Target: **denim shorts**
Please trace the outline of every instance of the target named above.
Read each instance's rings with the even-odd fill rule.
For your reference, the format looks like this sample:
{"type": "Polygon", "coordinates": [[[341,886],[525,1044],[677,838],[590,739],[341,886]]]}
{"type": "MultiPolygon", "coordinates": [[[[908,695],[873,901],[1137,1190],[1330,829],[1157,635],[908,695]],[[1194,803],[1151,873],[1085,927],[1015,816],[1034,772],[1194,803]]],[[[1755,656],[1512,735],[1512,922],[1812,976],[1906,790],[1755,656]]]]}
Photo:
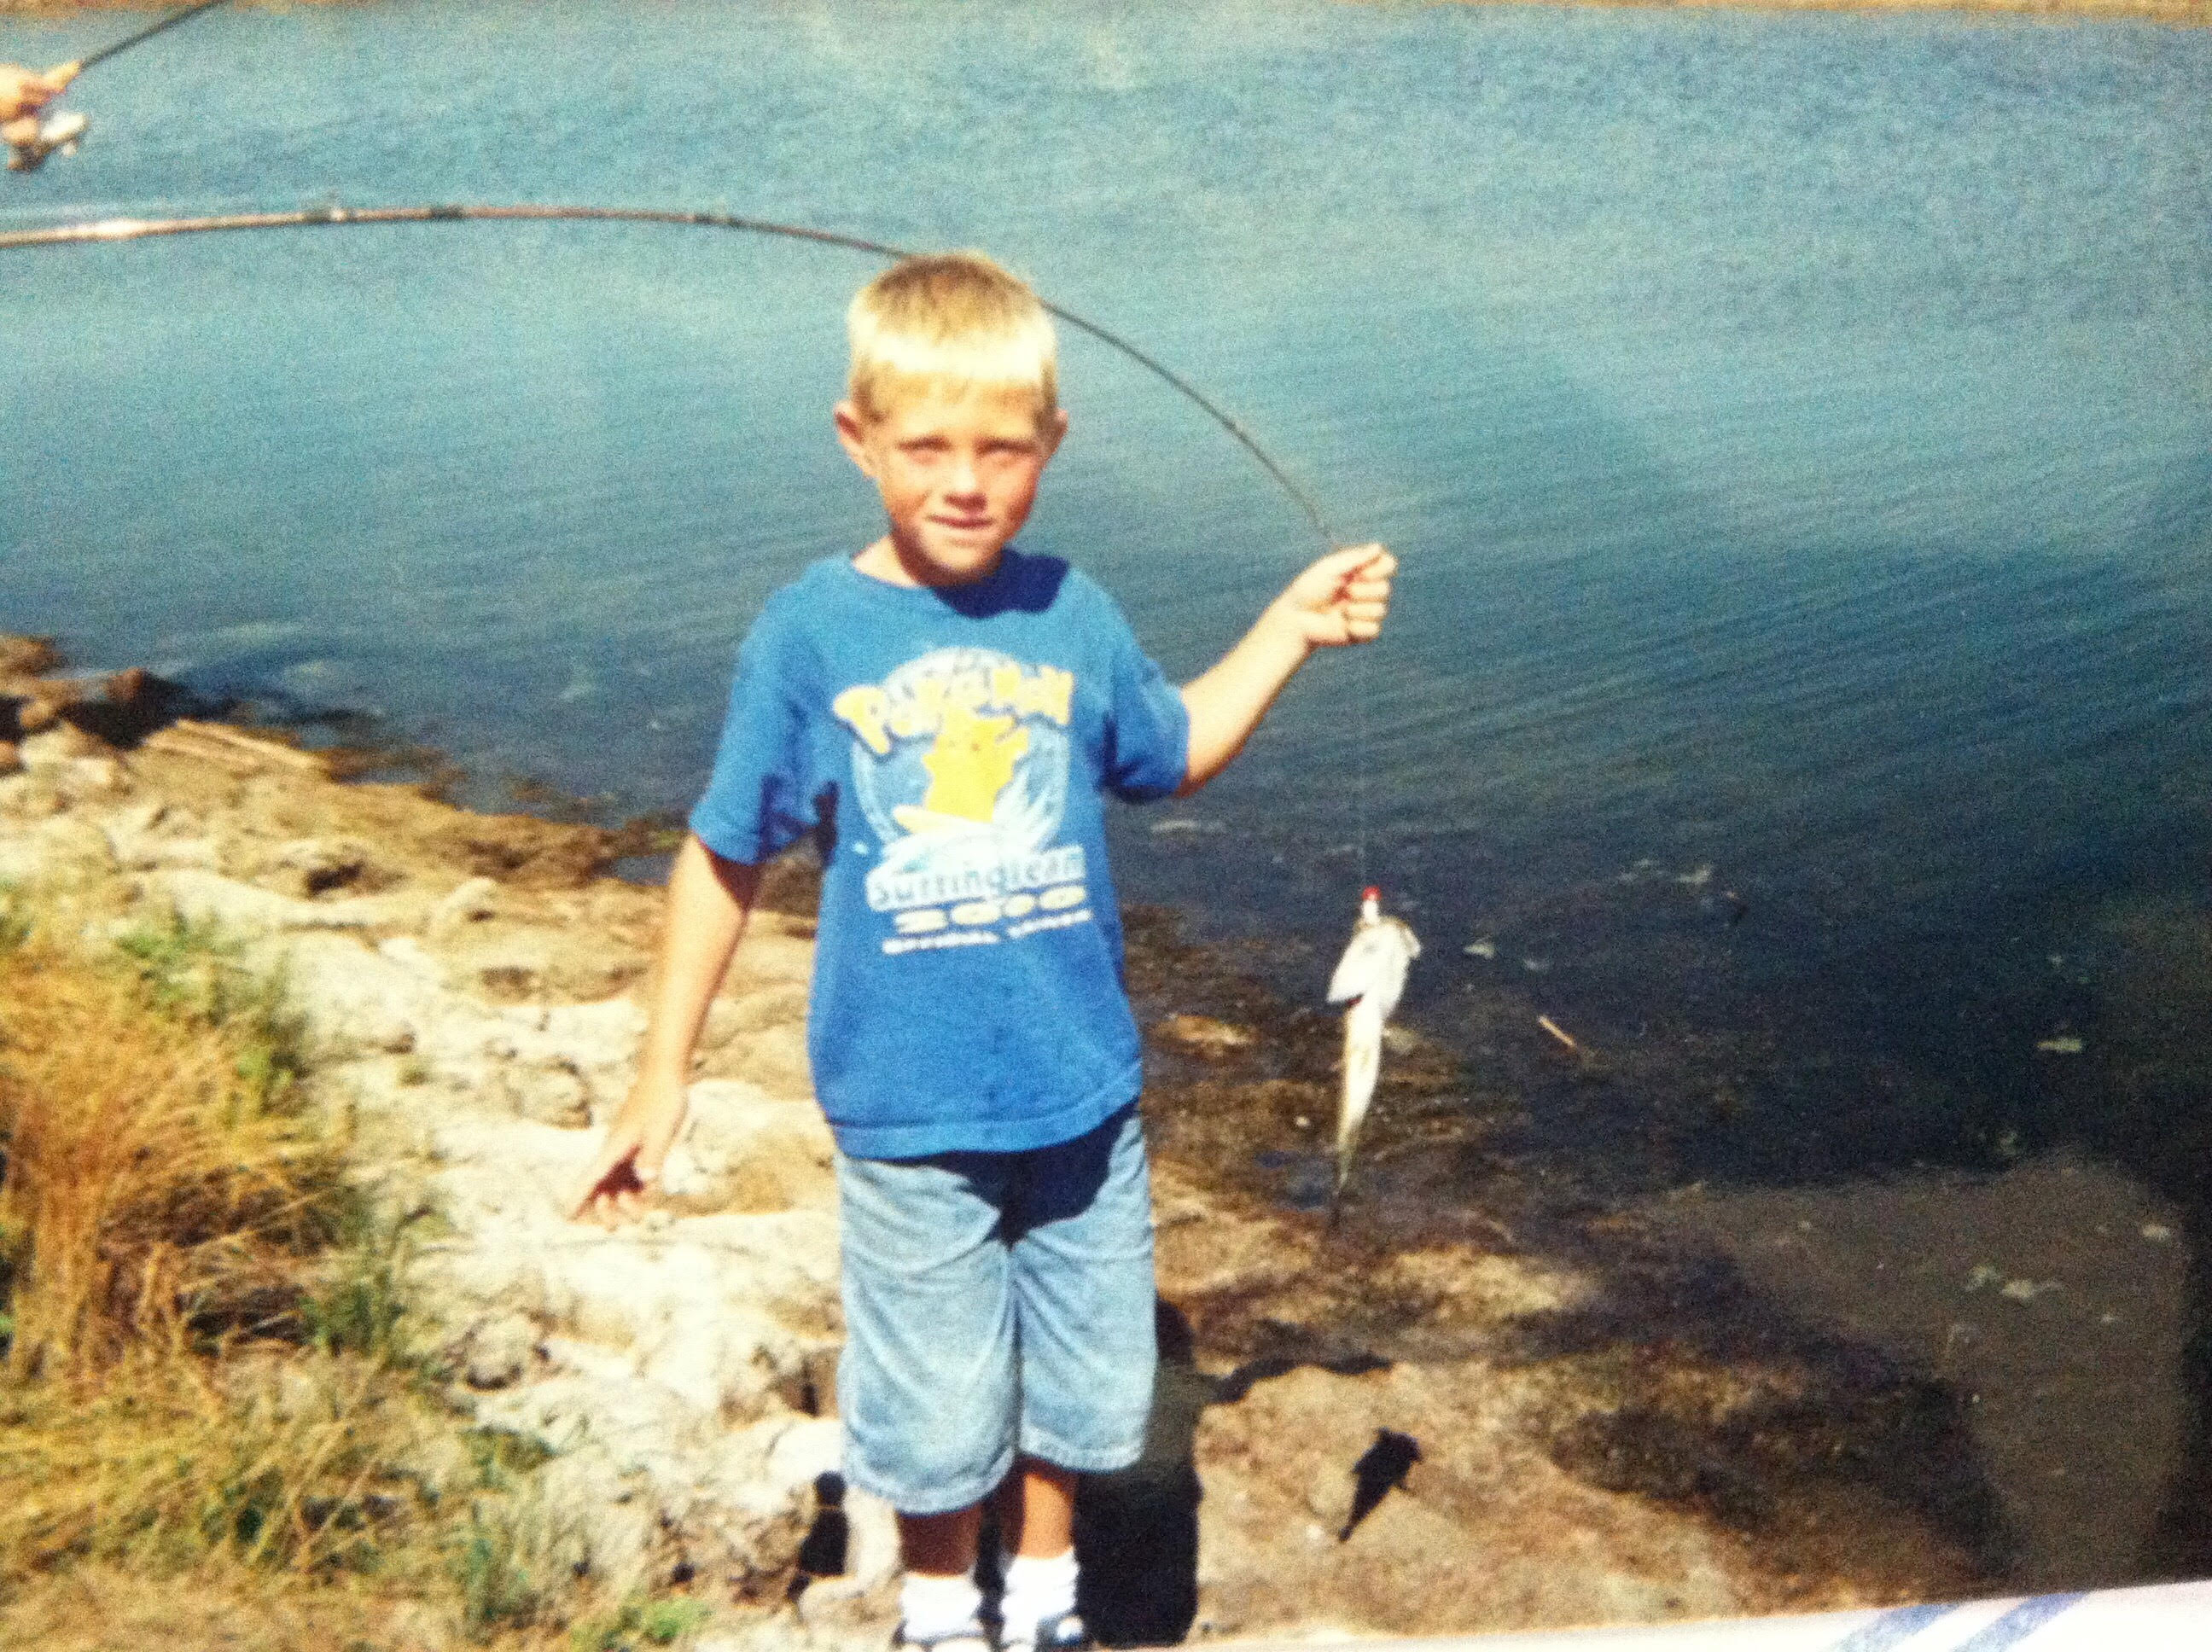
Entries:
{"type": "Polygon", "coordinates": [[[1140,1455],[1156,1366],[1152,1242],[1148,1169],[1134,1102],[1083,1136],[1054,1146],[1016,1153],[957,1152],[897,1162],[838,1157],[843,1300],[848,1339],[837,1372],[847,1479],[908,1515],[959,1510],[989,1494],[1021,1454],[1075,1472],[1102,1472],[1129,1466],[1140,1455]]]}

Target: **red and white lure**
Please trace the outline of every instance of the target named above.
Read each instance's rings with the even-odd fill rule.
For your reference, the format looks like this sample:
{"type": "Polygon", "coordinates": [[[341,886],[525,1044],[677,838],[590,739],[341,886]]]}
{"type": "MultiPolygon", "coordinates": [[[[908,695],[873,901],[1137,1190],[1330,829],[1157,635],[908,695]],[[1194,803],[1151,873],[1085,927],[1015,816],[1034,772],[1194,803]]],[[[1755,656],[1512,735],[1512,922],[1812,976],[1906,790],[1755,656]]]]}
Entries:
{"type": "Polygon", "coordinates": [[[1327,995],[1329,1004],[1346,1003],[1341,1097],[1336,1145],[1337,1169],[1332,1203],[1346,1184],[1357,1139],[1378,1078],[1384,1027],[1401,999],[1409,964],[1421,952],[1419,939],[1405,921],[1381,914],[1379,889],[1370,885],[1362,891],[1360,912],[1348,944],[1330,978],[1327,995]]]}

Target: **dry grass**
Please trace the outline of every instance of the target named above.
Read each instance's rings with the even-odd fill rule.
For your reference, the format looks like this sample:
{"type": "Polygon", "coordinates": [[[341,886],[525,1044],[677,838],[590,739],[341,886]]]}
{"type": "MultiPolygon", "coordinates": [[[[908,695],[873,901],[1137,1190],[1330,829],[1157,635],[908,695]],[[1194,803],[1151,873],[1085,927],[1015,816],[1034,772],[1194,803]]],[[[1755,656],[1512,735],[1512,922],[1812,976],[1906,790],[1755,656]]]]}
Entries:
{"type": "Polygon", "coordinates": [[[0,1390],[0,1643],[50,1647],[545,1647],[570,1644],[569,1621],[593,1603],[535,1488],[538,1454],[522,1442],[470,1429],[402,1335],[396,1246],[347,1186],[339,1147],[316,1126],[297,1034],[276,991],[238,969],[219,935],[180,924],[128,935],[112,957],[88,961],[43,941],[0,909],[0,1334],[8,1339],[0,1390]]]}
{"type": "Polygon", "coordinates": [[[9,1374],[17,1379],[87,1380],[134,1349],[182,1350],[189,1341],[231,1331],[266,1332],[255,1315],[283,1311],[299,1263],[337,1237],[344,1197],[337,1156],[302,1117],[297,1044],[271,989],[237,975],[214,941],[182,928],[137,937],[133,969],[91,968],[28,940],[0,957],[0,1131],[7,1145],[0,1212],[9,1272],[9,1374]]]}

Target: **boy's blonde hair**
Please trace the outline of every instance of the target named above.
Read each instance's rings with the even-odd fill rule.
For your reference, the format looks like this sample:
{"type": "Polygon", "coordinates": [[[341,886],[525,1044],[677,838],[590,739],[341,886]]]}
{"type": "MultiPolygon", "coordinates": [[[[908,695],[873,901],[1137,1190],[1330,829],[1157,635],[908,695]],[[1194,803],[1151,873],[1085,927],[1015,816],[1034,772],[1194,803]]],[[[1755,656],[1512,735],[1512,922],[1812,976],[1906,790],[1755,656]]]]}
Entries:
{"type": "Polygon", "coordinates": [[[1056,340],[1049,315],[1030,287],[980,252],[957,252],[906,258],[861,288],[847,313],[851,357],[848,398],[865,420],[878,419],[899,394],[945,386],[1007,387],[1035,391],[1040,421],[1056,412],[1056,340]]]}

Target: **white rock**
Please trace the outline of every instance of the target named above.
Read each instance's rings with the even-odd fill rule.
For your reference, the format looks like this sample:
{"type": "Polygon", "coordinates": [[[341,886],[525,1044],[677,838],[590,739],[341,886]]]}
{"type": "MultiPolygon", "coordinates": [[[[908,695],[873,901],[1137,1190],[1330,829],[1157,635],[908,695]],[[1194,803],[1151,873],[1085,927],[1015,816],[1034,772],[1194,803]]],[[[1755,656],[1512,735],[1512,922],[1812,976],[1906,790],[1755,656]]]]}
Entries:
{"type": "Polygon", "coordinates": [[[466,1334],[460,1363],[464,1379],[471,1388],[484,1390],[504,1388],[520,1380],[532,1363],[538,1335],[534,1323],[520,1314],[507,1311],[481,1321],[466,1334]]]}
{"type": "Polygon", "coordinates": [[[795,1421],[778,1429],[766,1457],[765,1469],[771,1481],[785,1487],[811,1487],[823,1474],[841,1472],[842,1426],[836,1418],[809,1418],[795,1421]]]}
{"type": "Polygon", "coordinates": [[[547,1336],[539,1345],[549,1364],[556,1370],[568,1370],[601,1383],[633,1380],[637,1376],[637,1360],[633,1354],[608,1349],[599,1345],[563,1336],[547,1336]]]}
{"type": "Polygon", "coordinates": [[[378,943],[377,951],[381,956],[404,969],[422,981],[430,985],[442,985],[445,978],[444,969],[413,936],[392,936],[378,943]]]}
{"type": "Polygon", "coordinates": [[[477,876],[465,881],[439,900],[431,908],[427,926],[434,933],[453,929],[470,922],[487,920],[496,914],[500,885],[489,877],[477,876]]]}
{"type": "MultiPolygon", "coordinates": [[[[312,1030],[324,1039],[402,1054],[417,1048],[421,1028],[437,1020],[436,996],[420,978],[351,937],[331,933],[308,933],[249,949],[249,956],[268,965],[281,965],[292,987],[291,997],[307,1014],[312,1030]]],[[[257,890],[255,894],[276,902],[287,899],[257,890]]],[[[297,906],[317,910],[310,902],[296,902],[297,906]]]]}
{"type": "Polygon", "coordinates": [[[179,915],[200,921],[211,920],[232,931],[246,933],[293,930],[369,928],[388,922],[392,915],[390,903],[377,897],[365,896],[331,902],[310,901],[225,877],[195,864],[167,865],[166,856],[155,854],[150,859],[165,862],[149,886],[165,894],[179,915]]]}
{"type": "Polygon", "coordinates": [[[696,1409],[727,1418],[757,1416],[795,1397],[805,1377],[805,1355],[794,1337],[767,1317],[726,1304],[708,1321],[688,1318],[670,1324],[642,1359],[641,1374],[678,1394],[696,1409]]]}

